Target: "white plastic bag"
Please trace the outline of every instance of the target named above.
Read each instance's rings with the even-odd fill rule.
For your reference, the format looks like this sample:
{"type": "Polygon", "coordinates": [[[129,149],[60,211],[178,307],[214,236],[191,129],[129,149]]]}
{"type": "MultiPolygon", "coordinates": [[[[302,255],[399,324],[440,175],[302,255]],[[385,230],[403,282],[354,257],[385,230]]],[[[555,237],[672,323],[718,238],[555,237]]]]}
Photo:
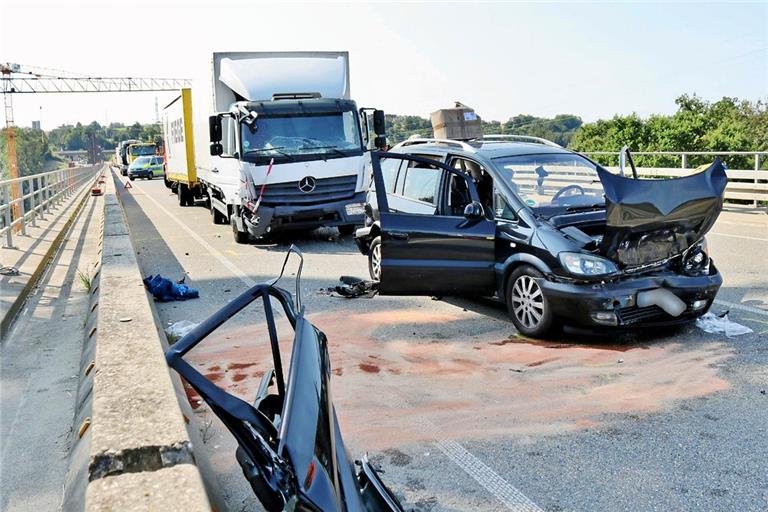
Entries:
{"type": "Polygon", "coordinates": [[[178,339],[186,335],[199,324],[197,323],[186,320],[182,320],[171,325],[165,330],[166,334],[171,337],[178,339]]]}
{"type": "Polygon", "coordinates": [[[754,331],[748,327],[729,320],[727,313],[721,317],[719,317],[710,312],[709,312],[696,320],[696,326],[708,333],[724,333],[727,337],[731,337],[751,333],[754,331]]]}

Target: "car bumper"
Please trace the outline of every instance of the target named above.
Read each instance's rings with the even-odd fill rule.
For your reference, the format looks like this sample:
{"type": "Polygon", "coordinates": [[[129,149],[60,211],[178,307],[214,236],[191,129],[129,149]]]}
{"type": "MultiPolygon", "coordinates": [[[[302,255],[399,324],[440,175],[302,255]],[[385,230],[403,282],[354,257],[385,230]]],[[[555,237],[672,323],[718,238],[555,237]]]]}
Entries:
{"type": "Polygon", "coordinates": [[[259,237],[268,232],[307,229],[312,229],[322,226],[332,226],[362,224],[364,220],[362,209],[365,199],[365,191],[356,194],[351,198],[336,202],[302,206],[296,205],[285,205],[271,206],[261,205],[253,219],[246,219],[246,227],[252,236],[259,237]],[[348,206],[359,205],[359,213],[348,211],[348,206]]]}
{"type": "Polygon", "coordinates": [[[153,171],[139,170],[135,170],[133,171],[129,171],[128,173],[129,177],[139,178],[154,177],[155,175],[153,171]]]}
{"type": "Polygon", "coordinates": [[[710,275],[704,276],[687,276],[671,273],[644,276],[607,283],[573,283],[555,282],[544,279],[540,283],[555,316],[569,326],[603,330],[607,328],[626,329],[668,326],[689,322],[702,315],[709,309],[722,283],[722,277],[712,263],[710,275]],[[677,316],[671,315],[658,305],[638,305],[638,294],[660,289],[667,290],[673,294],[685,304],[685,310],[677,316]]]}

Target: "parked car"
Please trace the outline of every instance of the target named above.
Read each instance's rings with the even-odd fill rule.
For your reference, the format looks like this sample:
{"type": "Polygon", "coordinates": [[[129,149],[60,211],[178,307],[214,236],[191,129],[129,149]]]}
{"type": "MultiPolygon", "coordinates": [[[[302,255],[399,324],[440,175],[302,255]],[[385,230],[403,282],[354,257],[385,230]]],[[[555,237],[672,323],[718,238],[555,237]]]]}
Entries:
{"type": "Polygon", "coordinates": [[[365,227],[357,230],[354,238],[362,253],[369,256],[369,269],[382,294],[491,296],[505,302],[511,319],[521,334],[543,337],[558,325],[587,330],[668,325],[691,321],[708,311],[723,280],[709,255],[704,236],[720,213],[727,176],[719,159],[702,173],[678,179],[642,180],[612,174],[584,156],[542,139],[520,138],[524,140],[488,140],[465,142],[449,140],[421,139],[405,141],[388,152],[372,154],[373,183],[367,199],[365,227]]]}
{"type": "Polygon", "coordinates": [[[164,176],[164,158],[161,156],[141,156],[132,162],[128,168],[128,175],[129,179],[133,180],[136,178],[152,179],[156,176],[164,176]]]}

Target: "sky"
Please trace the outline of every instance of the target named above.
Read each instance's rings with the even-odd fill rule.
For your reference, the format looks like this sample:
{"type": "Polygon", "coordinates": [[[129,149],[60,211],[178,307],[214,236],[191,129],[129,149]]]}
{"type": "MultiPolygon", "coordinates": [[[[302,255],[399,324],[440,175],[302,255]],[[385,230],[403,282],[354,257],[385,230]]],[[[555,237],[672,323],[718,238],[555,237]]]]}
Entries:
{"type": "MultiPolygon", "coordinates": [[[[486,120],[505,120],[519,113],[550,117],[560,113],[577,114],[587,121],[635,112],[642,116],[675,112],[675,97],[691,92],[711,101],[727,95],[749,100],[768,99],[768,0],[748,3],[544,2],[458,2],[298,3],[288,2],[164,0],[99,1],[89,0],[3,1],[0,5],[0,61],[63,70],[94,76],[190,77],[199,75],[198,62],[213,51],[346,50],[350,52],[351,94],[359,106],[376,107],[393,114],[427,115],[436,109],[450,107],[456,99],[472,107],[486,120]]],[[[16,125],[27,126],[39,119],[46,130],[65,123],[152,122],[155,118],[155,97],[161,108],[174,94],[162,93],[45,94],[13,95],[16,125]]]]}

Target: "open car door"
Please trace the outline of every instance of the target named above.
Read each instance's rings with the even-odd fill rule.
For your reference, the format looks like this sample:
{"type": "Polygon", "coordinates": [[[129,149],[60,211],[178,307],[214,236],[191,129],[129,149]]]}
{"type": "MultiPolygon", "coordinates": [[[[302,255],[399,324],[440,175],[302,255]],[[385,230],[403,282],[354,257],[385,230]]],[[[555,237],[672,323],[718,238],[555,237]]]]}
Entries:
{"type": "Polygon", "coordinates": [[[174,344],[166,353],[166,360],[199,394],[237,440],[236,458],[256,495],[267,511],[308,510],[327,512],[404,512],[396,498],[385,486],[366,458],[359,462],[360,470],[356,472],[342,439],[330,393],[331,371],[326,336],[305,319],[301,306],[297,314],[290,293],[275,286],[274,282],[256,285],[229,303],[174,344]],[[273,357],[274,368],[265,372],[253,404],[249,403],[220,388],[184,360],[183,356],[230,318],[256,300],[262,300],[273,357]],[[273,308],[273,301],[280,304],[295,333],[288,378],[285,383],[273,308]]]}
{"type": "Polygon", "coordinates": [[[405,154],[373,152],[371,156],[381,232],[381,273],[379,293],[386,295],[492,295],[495,290],[494,275],[496,223],[481,204],[473,181],[467,174],[430,159],[405,154]],[[426,191],[421,195],[431,201],[421,201],[411,198],[420,207],[409,210],[405,208],[390,209],[389,192],[386,187],[381,169],[381,160],[390,158],[404,160],[409,165],[401,165],[394,195],[409,194],[409,181],[413,176],[415,190],[421,184],[428,188],[437,178],[436,188],[426,191]],[[428,171],[438,173],[434,181],[415,176],[417,172],[428,171]],[[425,213],[423,207],[425,203],[435,206],[429,213],[425,213]]]}

